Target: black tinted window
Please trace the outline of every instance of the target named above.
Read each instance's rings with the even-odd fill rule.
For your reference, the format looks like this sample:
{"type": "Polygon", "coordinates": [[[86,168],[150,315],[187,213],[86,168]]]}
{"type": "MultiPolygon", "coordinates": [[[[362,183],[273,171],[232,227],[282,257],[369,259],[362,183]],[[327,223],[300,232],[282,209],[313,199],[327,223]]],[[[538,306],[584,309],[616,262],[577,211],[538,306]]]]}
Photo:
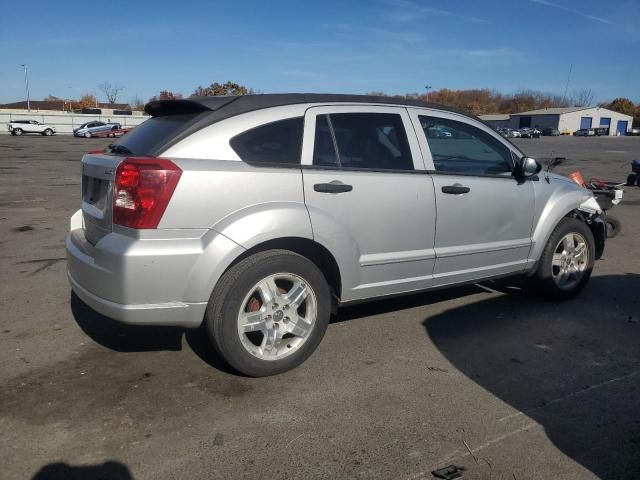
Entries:
{"type": "Polygon", "coordinates": [[[348,168],[352,168],[392,170],[413,170],[413,162],[402,120],[399,114],[365,113],[342,113],[322,116],[317,117],[315,146],[314,153],[314,164],[330,166],[335,165],[348,168]],[[334,148],[334,138],[337,152],[334,148]]]}
{"type": "Polygon", "coordinates": [[[430,149],[436,171],[446,173],[457,173],[477,175],[511,175],[511,161],[510,150],[496,138],[481,129],[465,123],[447,119],[432,117],[420,116],[420,121],[430,149]]]}
{"type": "Polygon", "coordinates": [[[240,134],[231,139],[230,144],[233,149],[243,161],[250,162],[284,163],[295,164],[300,163],[303,126],[303,117],[298,117],[279,121],[260,126],[240,134]]]}

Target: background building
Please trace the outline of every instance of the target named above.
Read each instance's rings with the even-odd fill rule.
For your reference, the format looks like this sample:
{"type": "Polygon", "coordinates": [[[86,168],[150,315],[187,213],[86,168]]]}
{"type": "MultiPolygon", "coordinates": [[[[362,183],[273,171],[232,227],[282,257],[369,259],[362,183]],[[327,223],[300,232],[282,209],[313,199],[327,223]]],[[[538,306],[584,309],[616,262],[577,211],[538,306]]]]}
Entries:
{"type": "Polygon", "coordinates": [[[549,128],[556,128],[562,133],[571,134],[576,131],[585,128],[608,127],[610,136],[625,135],[632,128],[633,117],[600,107],[563,107],[559,108],[549,108],[518,113],[509,115],[509,122],[505,122],[501,115],[484,115],[479,117],[496,128],[505,127],[515,129],[536,127],[540,129],[549,128]]]}
{"type": "Polygon", "coordinates": [[[495,129],[502,128],[510,128],[510,114],[488,114],[486,115],[480,115],[481,119],[490,125],[495,129]]]}

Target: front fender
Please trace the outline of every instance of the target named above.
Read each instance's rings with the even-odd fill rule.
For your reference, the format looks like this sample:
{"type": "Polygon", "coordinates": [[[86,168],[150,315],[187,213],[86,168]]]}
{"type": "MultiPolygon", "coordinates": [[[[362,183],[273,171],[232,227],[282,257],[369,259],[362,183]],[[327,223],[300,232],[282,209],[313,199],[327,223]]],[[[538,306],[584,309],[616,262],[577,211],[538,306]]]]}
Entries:
{"type": "MultiPolygon", "coordinates": [[[[535,260],[539,259],[546,244],[553,231],[562,218],[566,217],[570,212],[580,209],[581,205],[590,198],[593,198],[590,192],[581,188],[577,188],[568,182],[561,182],[556,181],[556,188],[549,196],[534,226],[532,238],[532,249],[530,254],[530,258],[535,260]]],[[[535,201],[545,201],[537,196],[535,201]]]]}

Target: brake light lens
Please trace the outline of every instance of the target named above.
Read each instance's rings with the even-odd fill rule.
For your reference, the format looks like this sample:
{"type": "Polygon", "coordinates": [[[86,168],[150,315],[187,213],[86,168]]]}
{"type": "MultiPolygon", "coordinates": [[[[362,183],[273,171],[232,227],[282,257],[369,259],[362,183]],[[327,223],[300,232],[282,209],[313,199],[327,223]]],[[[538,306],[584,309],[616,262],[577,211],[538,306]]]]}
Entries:
{"type": "Polygon", "coordinates": [[[182,170],[169,160],[160,158],[146,157],[128,157],[117,167],[115,180],[113,200],[113,223],[134,229],[153,229],[157,228],[181,176],[182,170]]]}

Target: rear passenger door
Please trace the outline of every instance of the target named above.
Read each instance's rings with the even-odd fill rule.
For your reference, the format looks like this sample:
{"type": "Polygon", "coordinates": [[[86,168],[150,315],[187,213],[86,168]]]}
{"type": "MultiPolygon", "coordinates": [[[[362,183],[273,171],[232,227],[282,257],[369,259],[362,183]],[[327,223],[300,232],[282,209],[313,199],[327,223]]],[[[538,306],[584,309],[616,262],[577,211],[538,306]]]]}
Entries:
{"type": "Polygon", "coordinates": [[[457,114],[416,109],[411,109],[411,115],[425,154],[425,161],[434,181],[437,215],[435,249],[437,259],[434,271],[434,286],[470,281],[520,271],[527,265],[531,242],[534,202],[533,177],[520,183],[512,175],[516,154],[501,137],[479,122],[457,114]]]}
{"type": "Polygon", "coordinates": [[[421,155],[406,109],[397,107],[373,106],[329,106],[311,108],[306,111],[302,163],[305,199],[312,225],[314,238],[329,249],[338,259],[343,280],[342,300],[347,301],[426,288],[430,286],[434,260],[434,237],[435,217],[433,183],[425,173],[421,155]]]}

